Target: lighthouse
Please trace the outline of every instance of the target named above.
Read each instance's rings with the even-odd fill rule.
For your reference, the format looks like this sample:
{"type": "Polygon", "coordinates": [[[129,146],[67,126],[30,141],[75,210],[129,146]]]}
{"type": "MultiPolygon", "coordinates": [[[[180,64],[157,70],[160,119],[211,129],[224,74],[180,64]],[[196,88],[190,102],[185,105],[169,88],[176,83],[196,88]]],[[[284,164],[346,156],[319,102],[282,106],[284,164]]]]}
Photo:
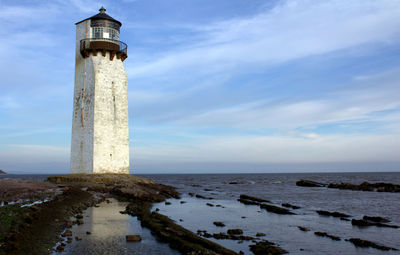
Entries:
{"type": "Polygon", "coordinates": [[[119,40],[122,23],[106,14],[106,10],[103,6],[96,15],[76,23],[76,44],[75,75],[72,128],[71,151],[70,165],[71,173],[110,173],[129,174],[129,136],[128,113],[128,85],[127,76],[122,62],[127,58],[127,45],[119,40]]]}

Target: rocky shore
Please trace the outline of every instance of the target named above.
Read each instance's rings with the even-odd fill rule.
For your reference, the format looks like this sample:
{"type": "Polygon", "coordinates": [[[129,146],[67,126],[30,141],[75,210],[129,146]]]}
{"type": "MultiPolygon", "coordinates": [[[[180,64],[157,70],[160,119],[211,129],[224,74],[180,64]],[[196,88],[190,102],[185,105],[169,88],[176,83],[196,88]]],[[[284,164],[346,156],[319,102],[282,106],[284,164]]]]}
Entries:
{"type": "MultiPolygon", "coordinates": [[[[113,197],[119,200],[129,202],[125,212],[138,217],[144,227],[149,228],[157,237],[161,241],[169,243],[171,247],[178,250],[183,254],[237,254],[232,251],[197,235],[186,229],[176,224],[166,216],[155,212],[149,212],[152,202],[160,202],[168,198],[179,198],[179,194],[173,187],[155,183],[151,180],[130,175],[104,174],[98,175],[75,174],[49,177],[47,182],[11,180],[0,180],[0,197],[5,205],[0,208],[0,254],[48,254],[52,252],[52,248],[60,241],[55,251],[63,251],[66,245],[72,241],[73,234],[69,229],[75,224],[84,224],[82,217],[82,211],[89,207],[95,206],[109,197],[113,197]]],[[[127,241],[131,241],[131,237],[127,235],[127,241]]],[[[76,241],[81,237],[75,236],[76,241]]],[[[141,240],[138,236],[134,240],[141,240]]]]}

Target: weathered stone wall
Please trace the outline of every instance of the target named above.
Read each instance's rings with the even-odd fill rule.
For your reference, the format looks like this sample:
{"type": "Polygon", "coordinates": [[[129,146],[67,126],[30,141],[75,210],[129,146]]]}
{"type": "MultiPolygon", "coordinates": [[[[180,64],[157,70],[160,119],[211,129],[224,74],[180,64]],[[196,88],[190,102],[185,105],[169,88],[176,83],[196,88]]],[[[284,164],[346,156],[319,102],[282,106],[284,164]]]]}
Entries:
{"type": "Polygon", "coordinates": [[[95,89],[93,63],[91,58],[82,58],[80,51],[80,40],[89,37],[90,29],[90,19],[76,25],[76,53],[75,76],[72,128],[71,151],[71,159],[70,161],[71,173],[93,173],[93,141],[94,119],[94,87],[95,89]]]}
{"type": "Polygon", "coordinates": [[[108,51],[104,58],[101,53],[96,56],[90,55],[94,65],[95,87],[94,129],[94,160],[93,173],[100,173],[111,172],[116,173],[129,173],[129,140],[128,117],[128,99],[127,76],[121,59],[115,58],[110,62],[110,54],[108,51]]]}
{"type": "Polygon", "coordinates": [[[127,77],[121,59],[115,58],[111,60],[108,51],[105,57],[100,53],[95,56],[91,53],[89,57],[83,58],[80,52],[80,40],[86,38],[90,38],[90,20],[77,24],[75,81],[71,149],[71,173],[129,173],[129,138],[127,77]]]}

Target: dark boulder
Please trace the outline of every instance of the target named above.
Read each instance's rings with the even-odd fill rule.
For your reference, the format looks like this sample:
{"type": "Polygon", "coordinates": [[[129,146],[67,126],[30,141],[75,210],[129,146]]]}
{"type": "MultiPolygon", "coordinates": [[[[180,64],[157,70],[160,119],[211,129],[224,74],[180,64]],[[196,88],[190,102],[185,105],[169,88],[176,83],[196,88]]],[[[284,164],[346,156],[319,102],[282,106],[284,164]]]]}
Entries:
{"type": "Polygon", "coordinates": [[[241,229],[228,229],[227,232],[229,235],[239,235],[243,234],[243,230],[241,229]]]}
{"type": "Polygon", "coordinates": [[[288,210],[287,209],[272,205],[266,204],[260,204],[260,208],[262,208],[268,211],[269,212],[275,213],[277,214],[281,214],[294,215],[294,213],[288,210]]]}
{"type": "Polygon", "coordinates": [[[309,231],[309,228],[300,226],[298,226],[298,229],[302,231],[307,232],[309,231]]]}
{"type": "Polygon", "coordinates": [[[352,225],[363,227],[374,226],[379,227],[396,228],[396,229],[400,227],[396,225],[391,225],[378,222],[374,222],[368,221],[364,219],[359,219],[361,220],[356,219],[352,219],[351,224],[352,222],[352,225]]]}
{"type": "Polygon", "coordinates": [[[293,205],[289,203],[283,203],[282,206],[285,207],[295,209],[300,209],[301,207],[293,205]]]}
{"type": "Polygon", "coordinates": [[[225,227],[225,224],[222,222],[216,221],[212,223],[214,224],[214,225],[218,227],[225,227]]]}
{"type": "Polygon", "coordinates": [[[126,241],[129,242],[138,242],[142,240],[141,236],[139,235],[126,235],[126,241]]]}
{"type": "Polygon", "coordinates": [[[275,255],[284,254],[288,253],[288,252],[277,246],[273,243],[268,241],[260,241],[262,242],[258,242],[254,245],[250,245],[250,250],[256,255],[275,255]]]}
{"type": "Polygon", "coordinates": [[[365,240],[363,240],[359,238],[351,238],[345,241],[347,241],[352,242],[355,246],[359,247],[368,248],[373,248],[386,251],[391,250],[397,250],[397,249],[377,244],[371,241],[365,240]]]}
{"type": "Polygon", "coordinates": [[[302,179],[296,182],[297,187],[298,186],[309,187],[323,187],[327,185],[325,184],[309,180],[302,179]]]}
{"type": "Polygon", "coordinates": [[[330,216],[340,218],[347,218],[351,216],[343,213],[338,212],[334,211],[336,212],[331,212],[323,210],[317,210],[316,212],[320,215],[326,216],[330,216]]]}
{"type": "Polygon", "coordinates": [[[314,232],[315,235],[323,237],[327,237],[331,239],[336,241],[340,241],[342,239],[339,237],[328,234],[325,232],[314,232]]]}
{"type": "Polygon", "coordinates": [[[364,216],[363,219],[369,221],[380,223],[386,223],[391,221],[389,219],[377,216],[364,216]]]}
{"type": "Polygon", "coordinates": [[[247,195],[245,194],[241,194],[240,197],[240,199],[244,199],[253,201],[258,202],[263,202],[270,203],[270,201],[268,200],[256,197],[247,195]]]}

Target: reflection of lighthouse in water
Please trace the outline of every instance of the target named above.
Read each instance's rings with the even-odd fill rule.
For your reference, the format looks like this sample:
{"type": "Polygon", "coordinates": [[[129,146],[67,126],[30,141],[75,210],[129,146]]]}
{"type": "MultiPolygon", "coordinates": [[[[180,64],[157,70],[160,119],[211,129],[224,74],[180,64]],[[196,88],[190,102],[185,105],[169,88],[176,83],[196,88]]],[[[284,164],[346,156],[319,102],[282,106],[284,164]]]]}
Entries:
{"type": "Polygon", "coordinates": [[[106,14],[103,6],[97,15],[76,23],[76,54],[72,133],[71,150],[71,173],[129,173],[129,141],[127,76],[122,62],[127,58],[127,45],[119,40],[119,35],[121,23],[106,14]]]}

